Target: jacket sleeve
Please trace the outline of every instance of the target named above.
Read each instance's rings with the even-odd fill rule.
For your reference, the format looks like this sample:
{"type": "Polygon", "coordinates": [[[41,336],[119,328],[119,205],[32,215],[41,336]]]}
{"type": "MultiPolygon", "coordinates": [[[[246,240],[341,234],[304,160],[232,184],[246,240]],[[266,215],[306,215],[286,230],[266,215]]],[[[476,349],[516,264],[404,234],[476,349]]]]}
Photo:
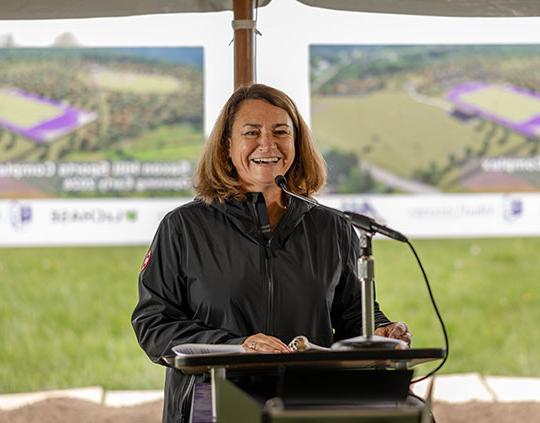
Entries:
{"type": "Polygon", "coordinates": [[[186,251],[182,244],[181,219],[177,214],[169,213],[161,223],[143,263],[139,276],[138,291],[139,295],[138,302],[132,315],[132,324],[140,345],[153,362],[166,364],[160,357],[173,354],[170,348],[183,343],[218,343],[241,344],[245,338],[221,329],[207,326],[201,321],[193,318],[193,313],[189,306],[185,274],[183,270],[185,263],[186,251]]]}
{"type": "MultiPolygon", "coordinates": [[[[334,331],[334,341],[362,335],[362,301],[361,286],[358,278],[357,265],[357,260],[359,256],[360,246],[358,237],[352,225],[348,224],[344,226],[341,238],[341,247],[343,264],[343,268],[340,280],[336,288],[331,312],[334,331]]],[[[379,304],[375,300],[374,309],[375,328],[392,323],[381,310],[379,304]]]]}

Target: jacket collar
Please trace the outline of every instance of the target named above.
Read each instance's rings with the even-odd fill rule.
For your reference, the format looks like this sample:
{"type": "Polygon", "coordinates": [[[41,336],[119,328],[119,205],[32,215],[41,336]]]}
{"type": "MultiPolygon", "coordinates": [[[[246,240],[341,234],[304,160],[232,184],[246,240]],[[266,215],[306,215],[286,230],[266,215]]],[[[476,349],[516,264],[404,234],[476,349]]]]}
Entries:
{"type": "MultiPolygon", "coordinates": [[[[246,193],[246,199],[242,201],[235,199],[228,199],[222,203],[216,202],[210,205],[227,216],[236,227],[247,236],[253,240],[260,243],[265,243],[258,223],[258,219],[254,205],[259,200],[264,200],[262,192],[246,193]]],[[[275,246],[276,241],[281,246],[299,223],[300,223],[306,213],[315,206],[292,197],[289,198],[287,209],[276,228],[274,228],[271,244],[275,246]]]]}

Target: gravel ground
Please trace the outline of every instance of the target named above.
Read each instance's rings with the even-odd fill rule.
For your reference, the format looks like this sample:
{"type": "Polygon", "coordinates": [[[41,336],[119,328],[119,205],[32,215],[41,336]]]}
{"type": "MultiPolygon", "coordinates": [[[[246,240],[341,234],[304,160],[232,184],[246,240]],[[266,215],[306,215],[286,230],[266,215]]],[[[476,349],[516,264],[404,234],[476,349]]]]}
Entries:
{"type": "MultiPolygon", "coordinates": [[[[136,406],[115,408],[75,399],[51,399],[29,405],[18,409],[7,411],[0,411],[0,423],[159,423],[161,419],[162,400],[136,406]]],[[[463,423],[467,422],[480,423],[491,423],[540,422],[540,403],[525,402],[521,403],[499,403],[471,402],[470,403],[458,404],[434,403],[434,413],[437,423],[463,423]]]]}

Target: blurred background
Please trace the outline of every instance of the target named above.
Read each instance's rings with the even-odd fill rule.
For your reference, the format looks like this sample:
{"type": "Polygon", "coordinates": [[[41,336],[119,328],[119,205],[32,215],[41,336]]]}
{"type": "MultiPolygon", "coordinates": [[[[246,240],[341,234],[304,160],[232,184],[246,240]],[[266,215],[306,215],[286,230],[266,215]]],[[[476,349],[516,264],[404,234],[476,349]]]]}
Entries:
{"type": "MultiPolygon", "coordinates": [[[[0,36],[0,393],[97,385],[110,389],[161,389],[164,369],[151,364],[137,345],[129,320],[136,301],[137,275],[147,247],[163,214],[192,198],[191,175],[205,139],[221,107],[233,89],[231,12],[74,20],[3,21],[0,36]]],[[[329,168],[328,183],[318,199],[325,204],[370,215],[410,236],[422,259],[449,332],[452,354],[441,372],[540,377],[540,340],[532,333],[540,315],[537,253],[540,249],[540,77],[537,71],[540,61],[539,18],[453,18],[342,12],[308,7],[291,0],[280,0],[258,10],[257,81],[283,89],[295,100],[311,127],[329,168]]],[[[414,258],[405,245],[377,238],[374,244],[378,300],[390,318],[409,322],[416,347],[443,347],[442,333],[414,258]]],[[[434,365],[419,368],[420,375],[434,365]]]]}

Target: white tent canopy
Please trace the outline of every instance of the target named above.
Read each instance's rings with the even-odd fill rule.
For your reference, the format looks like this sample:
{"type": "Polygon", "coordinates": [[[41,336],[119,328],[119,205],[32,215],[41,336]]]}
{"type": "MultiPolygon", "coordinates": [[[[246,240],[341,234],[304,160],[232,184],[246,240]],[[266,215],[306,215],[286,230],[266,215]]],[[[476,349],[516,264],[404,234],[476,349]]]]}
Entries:
{"type": "Polygon", "coordinates": [[[536,0],[297,0],[306,5],[324,8],[329,8],[341,10],[380,13],[386,13],[418,15],[469,17],[513,17],[540,16],[540,1],[536,0]]]}
{"type": "MultiPolygon", "coordinates": [[[[233,10],[235,0],[110,0],[3,0],[0,4],[0,19],[12,20],[23,19],[52,19],[106,17],[133,16],[137,15],[171,13],[190,13],[213,12],[233,10]]],[[[271,0],[261,0],[257,3],[261,6],[268,4],[271,0]]]]}
{"type": "MultiPolygon", "coordinates": [[[[0,7],[0,19],[12,20],[21,19],[48,19],[128,16],[150,14],[192,12],[209,12],[233,10],[237,0],[91,0],[2,0],[0,7]]],[[[311,6],[333,9],[364,12],[443,16],[486,17],[540,16],[540,1],[536,0],[297,0],[302,3],[311,6]]],[[[264,6],[272,0],[252,0],[253,5],[264,6]]],[[[250,0],[240,0],[246,4],[250,0]]]]}

